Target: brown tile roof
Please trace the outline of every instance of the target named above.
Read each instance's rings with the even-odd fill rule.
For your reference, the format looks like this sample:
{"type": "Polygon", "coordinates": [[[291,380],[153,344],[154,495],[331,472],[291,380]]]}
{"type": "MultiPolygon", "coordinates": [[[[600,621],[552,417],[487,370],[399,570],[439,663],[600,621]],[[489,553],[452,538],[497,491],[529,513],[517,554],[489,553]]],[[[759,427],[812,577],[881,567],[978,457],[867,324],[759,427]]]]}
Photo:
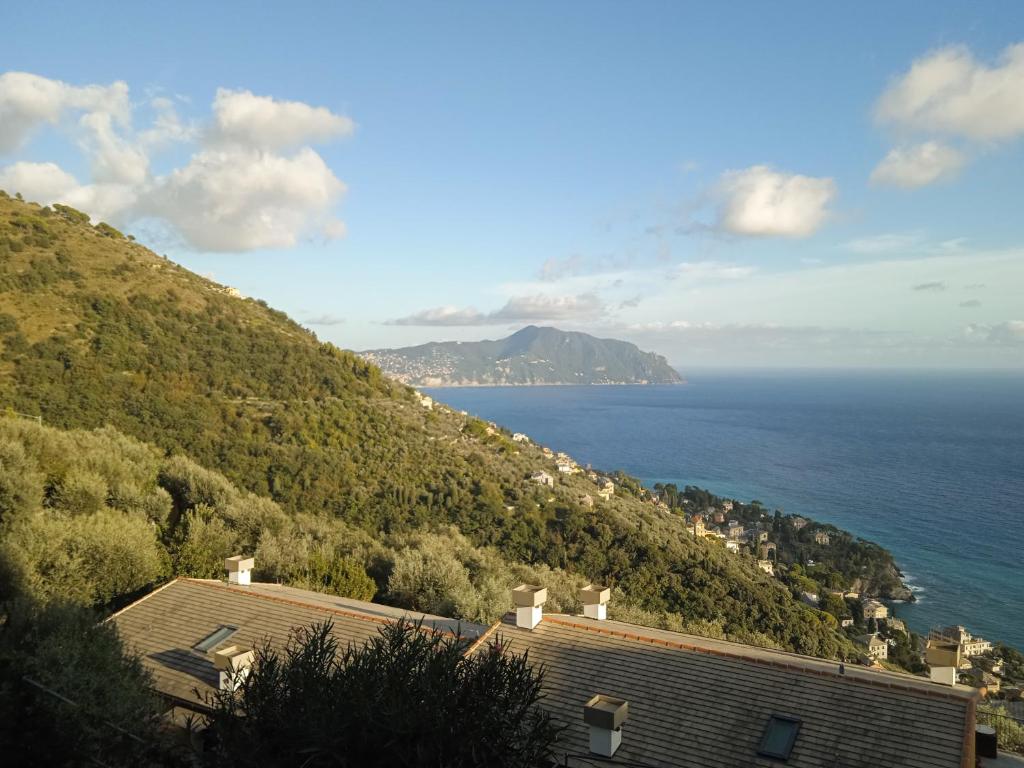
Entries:
{"type": "Polygon", "coordinates": [[[822,768],[956,768],[973,763],[973,730],[976,692],[936,685],[922,678],[849,666],[841,676],[836,662],[615,622],[548,614],[534,631],[518,629],[508,616],[496,633],[510,642],[513,653],[528,651],[531,662],[545,666],[545,707],[567,727],[559,741],[559,760],[566,753],[588,756],[588,730],[582,719],[583,703],[598,692],[628,700],[630,715],[623,728],[622,744],[612,762],[698,768],[753,767],[822,768]],[[772,713],[799,717],[802,725],[791,756],[785,763],[756,755],[765,724],[772,713]]]}
{"type": "Polygon", "coordinates": [[[404,617],[423,619],[423,626],[442,631],[454,631],[460,626],[463,635],[471,640],[481,637],[487,627],[429,615],[407,612],[396,608],[272,584],[232,585],[213,580],[176,579],[110,617],[127,646],[139,652],[159,692],[178,703],[200,708],[206,695],[218,686],[218,675],[213,665],[213,650],[226,645],[252,646],[267,640],[278,646],[284,645],[293,629],[330,619],[333,623],[333,634],[342,646],[352,643],[361,644],[376,634],[383,623],[404,617]],[[203,653],[193,647],[223,625],[238,627],[238,632],[203,653]]]}

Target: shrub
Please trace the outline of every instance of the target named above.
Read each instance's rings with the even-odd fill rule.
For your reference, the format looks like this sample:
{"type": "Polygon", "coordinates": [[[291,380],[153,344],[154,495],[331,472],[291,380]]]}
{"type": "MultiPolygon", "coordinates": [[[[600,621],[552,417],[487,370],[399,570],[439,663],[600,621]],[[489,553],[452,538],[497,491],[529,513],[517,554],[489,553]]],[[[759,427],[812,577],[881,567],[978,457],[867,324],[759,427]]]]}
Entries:
{"type": "Polygon", "coordinates": [[[542,678],[523,657],[508,653],[505,645],[493,644],[467,658],[465,640],[425,630],[409,622],[390,623],[364,645],[340,651],[329,622],[296,632],[282,654],[267,646],[258,649],[252,672],[236,693],[214,693],[209,726],[217,746],[207,763],[212,766],[408,766],[461,768],[465,766],[524,767],[546,764],[553,757],[552,749],[558,730],[540,706],[542,678]]]}

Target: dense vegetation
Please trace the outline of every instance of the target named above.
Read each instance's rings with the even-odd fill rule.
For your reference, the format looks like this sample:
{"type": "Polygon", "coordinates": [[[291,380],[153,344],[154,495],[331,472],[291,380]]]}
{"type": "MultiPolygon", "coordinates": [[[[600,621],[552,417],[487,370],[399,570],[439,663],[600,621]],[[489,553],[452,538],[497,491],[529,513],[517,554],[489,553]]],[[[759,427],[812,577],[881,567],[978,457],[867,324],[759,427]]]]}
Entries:
{"type": "Polygon", "coordinates": [[[40,607],[24,600],[7,606],[5,621],[0,622],[0,754],[6,768],[46,766],[113,765],[122,766],[155,765],[171,766],[180,764],[170,744],[166,744],[160,727],[158,702],[145,669],[136,657],[125,654],[112,624],[97,624],[98,616],[91,610],[56,604],[40,607]]]}
{"type": "MultiPolygon", "coordinates": [[[[891,553],[877,544],[854,536],[850,533],[831,525],[784,514],[779,510],[769,511],[757,500],[747,503],[730,499],[732,506],[727,518],[738,520],[747,528],[760,524],[768,527],[771,542],[776,544],[775,559],[797,590],[822,594],[832,590],[852,591],[864,595],[890,599],[913,600],[913,594],[904,587],[891,553]]],[[[704,489],[687,485],[681,492],[674,484],[656,484],[655,489],[670,508],[683,514],[702,512],[707,509],[722,509],[725,500],[704,489]]]]}
{"type": "Polygon", "coordinates": [[[535,672],[524,656],[506,653],[507,647],[493,643],[467,658],[463,639],[423,631],[411,624],[402,622],[386,625],[362,647],[339,648],[327,623],[298,631],[282,653],[268,646],[259,647],[252,673],[240,682],[238,692],[218,692],[213,696],[208,735],[213,746],[203,763],[217,768],[350,766],[359,767],[422,766],[524,768],[549,764],[558,729],[540,706],[542,675],[535,672]]]}
{"type": "Polygon", "coordinates": [[[598,384],[621,383],[678,384],[683,380],[662,356],[641,350],[631,343],[610,339],[601,339],[579,332],[567,332],[547,327],[528,326],[503,339],[474,342],[434,342],[412,347],[368,351],[363,354],[388,374],[404,382],[418,386],[465,384],[511,385],[550,384],[598,384]]]}
{"type": "Polygon", "coordinates": [[[281,314],[180,268],[115,232],[91,226],[71,209],[51,210],[0,196],[0,404],[59,428],[89,431],[61,434],[15,418],[5,419],[0,461],[0,504],[6,565],[20,587],[47,599],[63,595],[83,603],[110,604],[173,572],[216,576],[224,553],[255,551],[259,577],[376,597],[467,617],[488,618],[508,607],[506,587],[526,574],[552,586],[552,608],[574,609],[573,587],[591,578],[616,587],[614,610],[623,618],[833,657],[852,655],[852,647],[820,611],[801,605],[748,558],[737,558],[687,534],[679,516],[665,515],[631,494],[637,486],[627,480],[613,499],[588,506],[582,500],[597,489],[583,476],[561,477],[552,490],[528,482],[531,470],[553,466],[535,446],[517,447],[506,434],[444,408],[424,409],[412,390],[392,382],[355,355],[325,344],[281,314]]]}

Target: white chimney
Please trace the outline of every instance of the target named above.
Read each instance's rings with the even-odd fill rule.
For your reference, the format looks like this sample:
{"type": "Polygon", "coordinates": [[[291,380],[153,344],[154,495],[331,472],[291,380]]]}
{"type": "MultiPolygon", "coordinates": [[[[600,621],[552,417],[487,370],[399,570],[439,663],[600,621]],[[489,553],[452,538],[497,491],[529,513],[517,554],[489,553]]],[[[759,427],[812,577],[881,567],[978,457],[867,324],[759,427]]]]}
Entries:
{"type": "Polygon", "coordinates": [[[219,670],[219,689],[226,691],[235,691],[244,681],[250,673],[255,654],[252,650],[246,650],[239,646],[230,645],[214,653],[214,667],[219,670]]]}
{"type": "Polygon", "coordinates": [[[934,682],[949,686],[954,686],[957,681],[957,668],[950,666],[932,666],[930,669],[930,680],[934,682]]]}
{"type": "Polygon", "coordinates": [[[628,719],[628,701],[601,694],[597,694],[584,704],[584,721],[589,727],[589,746],[591,752],[602,757],[611,758],[620,746],[622,738],[621,726],[628,719]]]}
{"type": "Polygon", "coordinates": [[[540,586],[523,584],[513,589],[512,594],[517,610],[517,618],[516,623],[517,627],[533,630],[542,620],[542,607],[546,600],[547,594],[546,588],[540,586]]]}
{"type": "Polygon", "coordinates": [[[254,566],[254,558],[250,557],[247,558],[242,555],[231,556],[225,559],[225,566],[228,573],[228,581],[230,584],[247,585],[251,584],[251,571],[254,566]]]}
{"type": "Polygon", "coordinates": [[[589,584],[580,590],[580,598],[584,607],[584,616],[597,620],[605,620],[607,617],[607,605],[610,599],[610,589],[599,585],[589,584]]]}

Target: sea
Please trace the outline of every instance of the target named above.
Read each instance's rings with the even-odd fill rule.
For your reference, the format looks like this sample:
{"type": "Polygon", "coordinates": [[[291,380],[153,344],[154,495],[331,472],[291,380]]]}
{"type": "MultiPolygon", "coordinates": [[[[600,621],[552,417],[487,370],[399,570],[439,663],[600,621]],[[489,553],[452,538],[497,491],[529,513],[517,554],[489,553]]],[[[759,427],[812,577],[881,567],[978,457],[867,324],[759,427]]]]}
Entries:
{"type": "Polygon", "coordinates": [[[505,426],[603,471],[624,470],[650,486],[657,482],[701,486],[721,496],[747,501],[757,499],[767,506],[835,525],[890,549],[918,601],[891,606],[918,633],[938,625],[964,624],[972,633],[1024,649],[1024,373],[877,372],[687,372],[687,384],[670,386],[562,386],[441,388],[426,390],[437,400],[505,426]]]}

